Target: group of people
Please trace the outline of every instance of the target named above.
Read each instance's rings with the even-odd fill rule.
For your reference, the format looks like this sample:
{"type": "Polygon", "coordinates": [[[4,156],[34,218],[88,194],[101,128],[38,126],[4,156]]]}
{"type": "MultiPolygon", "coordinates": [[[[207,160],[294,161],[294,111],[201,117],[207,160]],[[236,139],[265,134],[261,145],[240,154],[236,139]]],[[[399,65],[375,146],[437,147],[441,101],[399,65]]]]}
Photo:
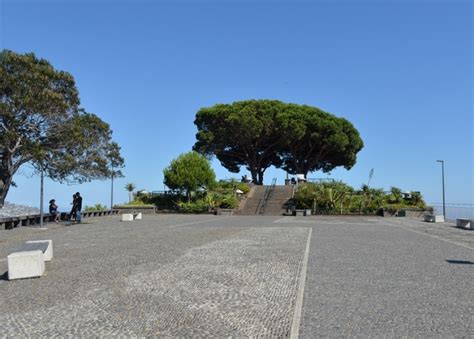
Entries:
{"type": "MultiPolygon", "coordinates": [[[[73,200],[71,204],[72,206],[71,211],[68,215],[68,220],[73,221],[73,220],[77,223],[81,222],[82,199],[82,198],[79,192],[78,192],[73,195],[73,200]]],[[[61,213],[58,211],[58,207],[54,198],[49,203],[49,215],[54,216],[54,220],[57,224],[59,222],[61,213]]]]}
{"type": "Polygon", "coordinates": [[[242,175],[241,182],[246,183],[253,183],[253,180],[248,178],[247,175],[244,175],[243,177],[242,175]]]}

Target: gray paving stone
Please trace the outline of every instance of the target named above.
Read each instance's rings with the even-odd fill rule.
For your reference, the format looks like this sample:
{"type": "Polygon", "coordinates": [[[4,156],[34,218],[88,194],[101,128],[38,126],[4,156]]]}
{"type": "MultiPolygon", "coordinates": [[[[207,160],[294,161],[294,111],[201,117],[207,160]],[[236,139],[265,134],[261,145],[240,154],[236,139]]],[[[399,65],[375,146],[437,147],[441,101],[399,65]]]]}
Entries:
{"type": "Polygon", "coordinates": [[[288,337],[294,310],[296,294],[308,231],[312,228],[310,255],[305,287],[300,334],[304,338],[327,337],[474,337],[473,320],[474,233],[453,228],[451,224],[428,224],[404,218],[396,219],[357,217],[276,217],[158,215],[145,217],[141,221],[121,223],[118,216],[88,219],[80,225],[46,224],[46,231],[35,227],[20,227],[13,230],[0,231],[0,275],[7,270],[5,257],[26,240],[53,239],[56,258],[46,265],[46,277],[10,282],[0,278],[0,336],[23,337],[71,336],[76,337],[118,336],[125,337],[161,336],[168,337],[288,337]]]}
{"type": "Polygon", "coordinates": [[[428,229],[426,234],[414,233],[424,224],[408,219],[399,219],[323,218],[316,218],[313,230],[303,309],[303,319],[300,333],[303,338],[326,336],[453,337],[469,337],[474,335],[473,318],[474,283],[473,249],[461,246],[472,242],[471,234],[465,232],[461,234],[447,225],[443,228],[428,229]],[[446,241],[456,240],[458,244],[446,241]],[[461,263],[454,264],[448,260],[461,263]]]}
{"type": "Polygon", "coordinates": [[[135,223],[120,223],[117,218],[97,219],[90,223],[51,229],[41,232],[32,228],[12,236],[6,247],[11,247],[22,238],[49,236],[55,245],[55,258],[47,267],[47,275],[39,279],[22,280],[17,283],[0,280],[0,294],[5,300],[2,306],[7,312],[0,314],[0,332],[5,335],[36,336],[65,335],[80,336],[98,335],[113,336],[121,335],[130,336],[257,336],[288,337],[290,329],[301,262],[309,229],[305,227],[288,228],[275,225],[271,227],[254,227],[251,222],[242,227],[228,226],[222,228],[221,223],[232,220],[219,217],[155,216],[135,223]]]}

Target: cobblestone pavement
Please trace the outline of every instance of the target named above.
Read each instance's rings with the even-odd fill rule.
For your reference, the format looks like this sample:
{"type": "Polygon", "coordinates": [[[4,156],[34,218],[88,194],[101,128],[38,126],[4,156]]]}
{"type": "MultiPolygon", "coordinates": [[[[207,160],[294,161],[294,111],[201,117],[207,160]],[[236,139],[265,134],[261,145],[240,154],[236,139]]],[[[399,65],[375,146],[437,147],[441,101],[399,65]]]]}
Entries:
{"type": "Polygon", "coordinates": [[[7,270],[6,256],[25,240],[53,239],[55,259],[46,265],[46,275],[40,278],[10,281],[0,279],[0,336],[118,336],[214,337],[235,336],[289,337],[292,324],[304,253],[310,228],[312,232],[299,336],[306,338],[325,336],[464,336],[474,336],[473,321],[474,232],[456,229],[449,224],[428,224],[406,218],[330,217],[239,217],[172,215],[144,215],[144,220],[126,223],[115,217],[88,219],[83,224],[70,226],[47,224],[47,230],[31,227],[0,231],[0,275],[7,270]]]}
{"type": "MultiPolygon", "coordinates": [[[[258,222],[265,219],[247,220],[240,226],[230,226],[232,220],[239,224],[237,218],[202,216],[144,216],[144,220],[131,223],[121,223],[116,217],[91,220],[86,224],[63,227],[54,225],[46,231],[30,228],[2,232],[2,245],[1,254],[3,258],[25,239],[53,239],[55,259],[46,265],[47,275],[41,278],[12,281],[0,280],[1,313],[0,318],[0,336],[45,336],[62,335],[85,336],[103,335],[150,336],[257,336],[287,337],[290,331],[301,264],[309,231],[308,227],[258,227],[258,222]]],[[[6,262],[0,262],[2,269],[6,270],[6,262]]]]}
{"type": "Polygon", "coordinates": [[[311,338],[318,336],[414,336],[443,338],[455,336],[474,337],[474,251],[466,246],[472,245],[474,233],[453,228],[448,225],[425,224],[415,220],[405,219],[343,218],[317,217],[313,219],[306,219],[307,224],[314,222],[305,291],[302,321],[300,328],[301,338],[311,338]]]}

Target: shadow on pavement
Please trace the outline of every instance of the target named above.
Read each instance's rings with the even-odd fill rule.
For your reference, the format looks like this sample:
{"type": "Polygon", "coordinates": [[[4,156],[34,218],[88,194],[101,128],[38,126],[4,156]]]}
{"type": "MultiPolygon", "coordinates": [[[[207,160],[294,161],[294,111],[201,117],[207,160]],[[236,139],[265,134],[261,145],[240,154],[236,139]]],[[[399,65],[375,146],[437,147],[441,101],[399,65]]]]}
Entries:
{"type": "Polygon", "coordinates": [[[453,264],[462,264],[473,265],[474,263],[474,262],[470,261],[456,260],[446,260],[448,263],[453,264]]]}

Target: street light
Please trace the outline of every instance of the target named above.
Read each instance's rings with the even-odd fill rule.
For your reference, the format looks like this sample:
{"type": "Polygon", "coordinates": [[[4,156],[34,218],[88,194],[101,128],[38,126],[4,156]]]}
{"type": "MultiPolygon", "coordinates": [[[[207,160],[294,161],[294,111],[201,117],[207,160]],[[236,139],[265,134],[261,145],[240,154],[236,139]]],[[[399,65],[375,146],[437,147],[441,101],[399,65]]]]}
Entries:
{"type": "Polygon", "coordinates": [[[40,180],[40,228],[43,228],[44,208],[43,204],[44,196],[44,170],[42,165],[41,163],[40,180]]]}
{"type": "Polygon", "coordinates": [[[444,160],[437,160],[437,162],[441,163],[442,169],[442,185],[443,203],[443,214],[445,220],[446,218],[445,201],[445,190],[444,173],[444,160]]]}
{"type": "Polygon", "coordinates": [[[112,166],[111,177],[111,197],[110,208],[112,214],[113,206],[113,199],[114,183],[114,173],[113,168],[112,166]]]}

